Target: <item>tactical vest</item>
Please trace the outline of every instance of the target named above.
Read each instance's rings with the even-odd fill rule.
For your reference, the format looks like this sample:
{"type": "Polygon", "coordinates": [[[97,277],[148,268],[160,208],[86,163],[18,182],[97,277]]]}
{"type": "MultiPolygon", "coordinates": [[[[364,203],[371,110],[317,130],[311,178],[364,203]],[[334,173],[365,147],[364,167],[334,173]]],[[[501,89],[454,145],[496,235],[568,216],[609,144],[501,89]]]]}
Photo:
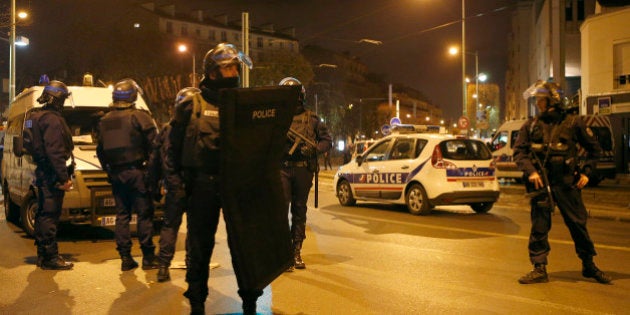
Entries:
{"type": "Polygon", "coordinates": [[[62,125],[63,130],[62,135],[67,155],[65,158],[66,160],[71,157],[74,146],[72,140],[71,132],[65,121],[58,112],[50,110],[38,110],[34,111],[31,111],[27,116],[25,120],[23,134],[23,147],[27,153],[31,155],[36,163],[41,163],[47,160],[42,132],[40,124],[40,120],[48,114],[56,115],[62,125]]]}
{"type": "Polygon", "coordinates": [[[100,134],[104,155],[110,165],[115,166],[137,163],[141,163],[147,159],[147,155],[144,151],[143,138],[141,131],[134,127],[132,120],[135,110],[113,110],[100,119],[100,134]]]}
{"type": "Polygon", "coordinates": [[[191,114],[190,120],[187,126],[182,151],[182,166],[189,168],[193,168],[208,174],[218,174],[219,170],[220,157],[219,152],[219,137],[220,133],[219,108],[205,101],[199,92],[193,96],[193,108],[191,114]]]}
{"type": "Polygon", "coordinates": [[[545,164],[549,171],[550,179],[554,178],[558,179],[566,175],[572,174],[577,168],[577,152],[576,141],[573,127],[575,124],[576,115],[567,115],[560,124],[545,124],[536,119],[533,122],[530,129],[530,138],[533,143],[542,145],[540,150],[533,150],[538,156],[541,161],[545,164]]]}

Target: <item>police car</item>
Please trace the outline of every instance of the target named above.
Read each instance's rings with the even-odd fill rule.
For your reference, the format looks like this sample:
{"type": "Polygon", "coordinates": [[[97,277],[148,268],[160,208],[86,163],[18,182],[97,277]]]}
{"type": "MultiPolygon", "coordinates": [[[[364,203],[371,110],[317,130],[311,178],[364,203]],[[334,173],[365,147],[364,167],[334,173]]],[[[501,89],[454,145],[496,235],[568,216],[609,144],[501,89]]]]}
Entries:
{"type": "Polygon", "coordinates": [[[406,133],[395,133],[380,140],[368,148],[369,149],[349,163],[340,167],[334,177],[333,182],[339,202],[344,206],[353,206],[358,201],[373,201],[400,204],[406,204],[410,213],[417,215],[427,215],[436,205],[469,205],[476,213],[484,213],[489,211],[498,199],[500,191],[494,162],[490,151],[486,144],[479,140],[456,137],[452,135],[408,132],[406,133]]]}

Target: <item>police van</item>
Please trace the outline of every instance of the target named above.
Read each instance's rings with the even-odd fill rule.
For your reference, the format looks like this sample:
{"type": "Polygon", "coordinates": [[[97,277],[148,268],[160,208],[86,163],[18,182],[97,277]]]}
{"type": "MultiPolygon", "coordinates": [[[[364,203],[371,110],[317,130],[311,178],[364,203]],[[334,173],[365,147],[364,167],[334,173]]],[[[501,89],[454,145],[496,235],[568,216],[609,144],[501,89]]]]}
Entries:
{"type": "MultiPolygon", "coordinates": [[[[71,130],[74,147],[73,153],[76,166],[72,180],[73,188],[65,193],[60,221],[76,224],[86,224],[103,227],[113,227],[115,223],[115,202],[111,187],[96,155],[96,143],[94,129],[99,118],[106,112],[110,110],[109,105],[112,100],[112,88],[85,86],[67,86],[71,95],[66,99],[62,114],[71,130]]],[[[7,124],[5,132],[4,149],[1,170],[2,190],[7,221],[19,222],[26,233],[32,236],[34,232],[34,219],[38,205],[34,171],[36,166],[31,155],[26,154],[20,155],[25,119],[30,112],[43,106],[36,101],[45,86],[34,86],[26,89],[17,96],[5,113],[7,124]]],[[[148,106],[140,96],[136,102],[136,107],[148,111],[148,106]]],[[[135,213],[132,218],[132,224],[137,219],[135,213]]]]}
{"type": "MultiPolygon", "coordinates": [[[[583,120],[589,133],[597,139],[602,149],[602,155],[597,163],[596,172],[591,171],[590,166],[584,164],[586,159],[587,153],[582,147],[578,149],[580,160],[579,164],[582,172],[589,175],[589,186],[596,186],[605,178],[615,179],[616,175],[614,156],[615,149],[612,126],[608,117],[601,115],[580,115],[579,118],[583,120]]],[[[517,139],[520,128],[526,121],[525,119],[508,121],[501,125],[493,137],[489,144],[494,159],[496,164],[498,178],[513,179],[521,183],[523,174],[517,167],[513,159],[513,147],[517,139]]]]}

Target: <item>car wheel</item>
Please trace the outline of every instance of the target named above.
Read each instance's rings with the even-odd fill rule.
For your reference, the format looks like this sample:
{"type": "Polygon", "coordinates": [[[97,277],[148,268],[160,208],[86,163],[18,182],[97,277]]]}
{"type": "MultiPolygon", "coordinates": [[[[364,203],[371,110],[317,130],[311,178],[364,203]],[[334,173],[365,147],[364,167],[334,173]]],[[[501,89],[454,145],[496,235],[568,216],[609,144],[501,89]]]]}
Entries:
{"type": "Polygon", "coordinates": [[[493,202],[483,202],[479,203],[476,203],[470,204],[470,207],[477,213],[486,213],[489,211],[490,211],[494,204],[493,202]]]}
{"type": "Polygon", "coordinates": [[[406,196],[406,202],[408,210],[411,214],[416,215],[426,215],[430,213],[432,208],[427,198],[427,194],[422,186],[418,184],[413,184],[408,190],[406,196]]]}
{"type": "Polygon", "coordinates": [[[343,180],[338,184],[337,191],[337,196],[339,201],[342,206],[353,206],[356,204],[356,200],[354,199],[350,185],[348,181],[344,180],[343,180]]]}
{"type": "Polygon", "coordinates": [[[3,186],[3,191],[5,215],[7,222],[18,223],[19,221],[19,207],[13,202],[10,199],[7,186],[5,186],[4,188],[3,186]]]}
{"type": "Polygon", "coordinates": [[[35,230],[35,218],[38,208],[38,202],[35,195],[32,191],[27,194],[26,200],[21,208],[20,214],[20,218],[22,225],[23,230],[30,236],[34,238],[35,230]]]}

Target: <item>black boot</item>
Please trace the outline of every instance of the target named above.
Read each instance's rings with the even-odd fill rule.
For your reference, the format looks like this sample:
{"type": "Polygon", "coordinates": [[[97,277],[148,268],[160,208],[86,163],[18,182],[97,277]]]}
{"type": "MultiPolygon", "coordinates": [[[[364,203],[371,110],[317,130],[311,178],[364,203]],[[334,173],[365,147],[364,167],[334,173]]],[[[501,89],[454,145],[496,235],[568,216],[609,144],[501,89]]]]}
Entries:
{"type": "Polygon", "coordinates": [[[546,270],[546,266],[543,264],[535,264],[534,269],[519,279],[519,283],[524,284],[545,283],[549,281],[548,276],[546,270]]]}
{"type": "Polygon", "coordinates": [[[129,255],[124,255],[122,256],[121,257],[121,269],[122,271],[126,271],[131,270],[138,267],[138,263],[129,255]]]}
{"type": "Polygon", "coordinates": [[[301,255],[302,241],[300,240],[301,241],[294,240],[293,245],[294,243],[294,267],[297,269],[306,269],[305,264],[301,257],[301,255]]]}
{"type": "Polygon", "coordinates": [[[145,270],[157,269],[160,267],[160,263],[158,259],[158,257],[153,254],[149,254],[144,256],[142,262],[142,269],[145,270]]]}
{"type": "Polygon", "coordinates": [[[44,258],[42,259],[40,267],[45,270],[68,270],[73,268],[73,263],[65,261],[61,256],[57,255],[56,255],[49,258],[44,258]]]}
{"type": "Polygon", "coordinates": [[[253,315],[257,314],[256,311],[257,306],[256,305],[256,299],[244,299],[243,302],[242,306],[243,308],[243,315],[253,315]]]}
{"type": "Polygon", "coordinates": [[[189,299],[191,310],[190,314],[193,315],[204,315],[205,313],[205,300],[203,300],[196,295],[191,292],[190,283],[189,284],[189,289],[182,294],[187,298],[189,299]]]}
{"type": "Polygon", "coordinates": [[[583,259],[583,264],[582,275],[587,278],[594,278],[598,282],[604,284],[610,284],[613,278],[606,274],[597,268],[593,261],[591,256],[590,258],[583,259]]]}
{"type": "Polygon", "coordinates": [[[160,264],[157,276],[157,281],[160,282],[165,282],[170,280],[169,266],[164,264],[160,264]]]}

